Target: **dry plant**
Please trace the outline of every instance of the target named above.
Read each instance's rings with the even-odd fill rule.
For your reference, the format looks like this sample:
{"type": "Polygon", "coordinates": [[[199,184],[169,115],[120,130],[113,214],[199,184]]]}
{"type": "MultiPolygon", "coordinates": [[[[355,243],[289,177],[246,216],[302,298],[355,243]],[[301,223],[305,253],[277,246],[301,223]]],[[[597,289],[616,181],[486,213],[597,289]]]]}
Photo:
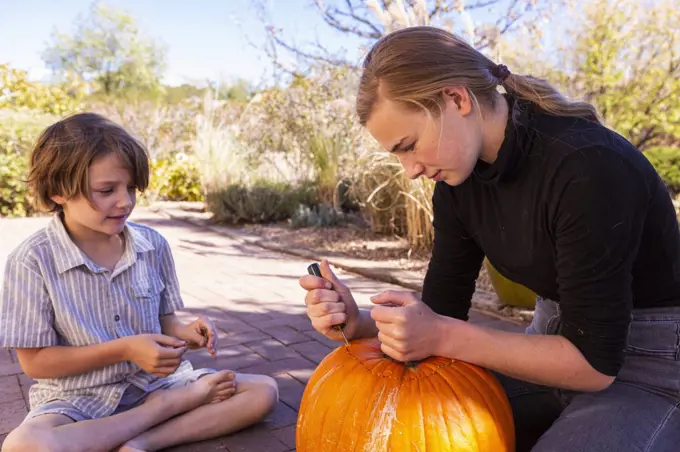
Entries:
{"type": "Polygon", "coordinates": [[[405,236],[412,249],[429,249],[433,241],[432,214],[432,195],[434,184],[431,180],[420,178],[414,181],[407,177],[401,165],[394,156],[387,153],[373,150],[367,153],[362,160],[361,171],[354,180],[352,191],[375,232],[405,236]]]}

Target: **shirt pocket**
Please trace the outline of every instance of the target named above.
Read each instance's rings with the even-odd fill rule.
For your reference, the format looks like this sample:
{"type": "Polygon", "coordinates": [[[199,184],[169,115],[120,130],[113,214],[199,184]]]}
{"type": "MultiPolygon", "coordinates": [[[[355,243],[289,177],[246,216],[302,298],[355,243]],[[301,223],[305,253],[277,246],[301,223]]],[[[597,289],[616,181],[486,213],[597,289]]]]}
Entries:
{"type": "Polygon", "coordinates": [[[134,298],[134,308],[140,324],[141,333],[161,334],[161,330],[159,318],[161,295],[165,287],[163,280],[157,275],[150,275],[147,277],[134,282],[132,286],[132,291],[134,298]]]}

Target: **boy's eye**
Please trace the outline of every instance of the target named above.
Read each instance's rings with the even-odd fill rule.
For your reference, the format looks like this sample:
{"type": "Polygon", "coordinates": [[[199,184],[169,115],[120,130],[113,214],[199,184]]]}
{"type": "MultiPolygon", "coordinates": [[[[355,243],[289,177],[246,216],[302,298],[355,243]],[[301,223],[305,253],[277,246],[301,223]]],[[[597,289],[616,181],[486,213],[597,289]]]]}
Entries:
{"type": "Polygon", "coordinates": [[[110,194],[114,191],[111,189],[106,189],[104,190],[99,190],[100,193],[105,194],[110,194]]]}

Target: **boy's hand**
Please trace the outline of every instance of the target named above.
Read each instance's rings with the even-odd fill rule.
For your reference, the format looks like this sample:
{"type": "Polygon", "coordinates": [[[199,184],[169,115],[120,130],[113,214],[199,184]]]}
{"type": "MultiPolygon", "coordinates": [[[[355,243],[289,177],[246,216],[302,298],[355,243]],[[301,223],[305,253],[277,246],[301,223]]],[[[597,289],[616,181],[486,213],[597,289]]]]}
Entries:
{"type": "Polygon", "coordinates": [[[212,357],[216,358],[216,354],[218,339],[217,331],[212,321],[208,318],[204,316],[199,316],[196,320],[184,326],[180,331],[177,337],[185,341],[190,349],[196,349],[206,347],[212,357]]]}
{"type": "Polygon", "coordinates": [[[160,334],[146,334],[127,337],[126,340],[125,360],[132,362],[150,374],[160,377],[166,377],[174,372],[179,367],[182,356],[187,349],[186,343],[178,339],[160,334]]]}

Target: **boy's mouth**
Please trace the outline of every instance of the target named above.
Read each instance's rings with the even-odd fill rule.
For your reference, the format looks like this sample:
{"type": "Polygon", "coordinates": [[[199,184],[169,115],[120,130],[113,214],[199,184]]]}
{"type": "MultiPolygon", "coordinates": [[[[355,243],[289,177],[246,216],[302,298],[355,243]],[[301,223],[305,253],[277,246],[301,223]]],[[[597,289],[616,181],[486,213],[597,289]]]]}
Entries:
{"type": "Polygon", "coordinates": [[[107,218],[118,221],[123,220],[126,218],[127,218],[128,214],[124,214],[126,215],[116,216],[110,216],[107,218]]]}

